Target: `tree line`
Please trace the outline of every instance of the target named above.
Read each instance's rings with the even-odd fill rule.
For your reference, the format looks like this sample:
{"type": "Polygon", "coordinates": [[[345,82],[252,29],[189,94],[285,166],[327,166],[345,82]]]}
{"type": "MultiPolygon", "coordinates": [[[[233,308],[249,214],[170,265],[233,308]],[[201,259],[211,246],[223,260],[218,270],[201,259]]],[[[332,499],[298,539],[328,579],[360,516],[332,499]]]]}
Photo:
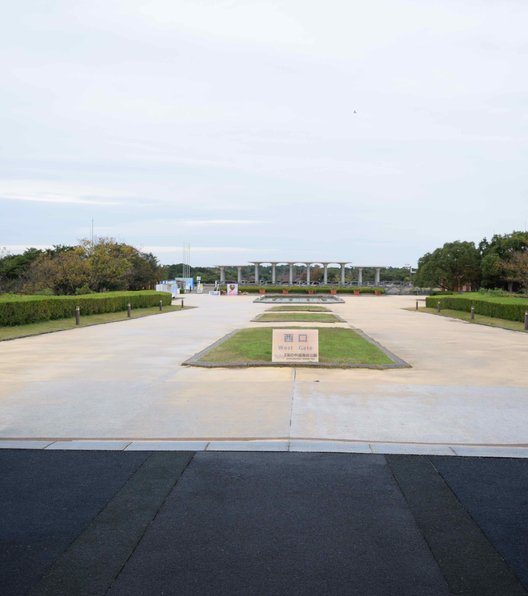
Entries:
{"type": "Polygon", "coordinates": [[[82,240],[79,245],[71,246],[57,245],[51,249],[41,250],[31,247],[19,255],[5,254],[0,256],[0,292],[9,293],[68,295],[110,291],[152,289],[159,279],[162,270],[154,254],[142,252],[132,246],[107,238],[99,238],[93,242],[89,240],[82,240]]]}
{"type": "MultiPolygon", "coordinates": [[[[0,293],[71,295],[109,291],[152,289],[159,280],[181,277],[184,267],[182,263],[161,265],[152,253],[145,253],[130,245],[117,242],[111,238],[98,238],[93,241],[85,239],[75,246],[58,245],[44,250],[29,248],[20,254],[0,254],[0,293]]],[[[388,267],[381,270],[381,280],[385,282],[411,282],[410,267],[388,267]]],[[[190,268],[191,277],[200,277],[202,283],[211,284],[219,280],[219,268],[198,266],[190,268]]],[[[289,265],[277,265],[276,278],[279,283],[287,283],[289,278],[289,265]]],[[[328,283],[340,283],[340,267],[328,267],[328,283]]],[[[253,281],[254,267],[248,264],[241,269],[244,283],[253,281]]],[[[314,266],[311,270],[311,281],[323,283],[323,267],[314,266]]],[[[260,278],[262,283],[271,283],[271,266],[260,267],[260,278]]],[[[372,268],[363,268],[363,283],[374,283],[375,270],[372,268]]],[[[236,267],[226,268],[226,279],[236,281],[238,272],[236,267]]],[[[307,280],[305,267],[296,272],[296,280],[301,282],[307,280]]],[[[357,271],[347,269],[347,282],[357,278],[357,271]]]]}
{"type": "Polygon", "coordinates": [[[476,246],[474,242],[462,241],[449,242],[420,258],[414,282],[417,287],[438,287],[444,290],[455,291],[484,288],[513,291],[528,290],[528,232],[516,231],[509,234],[493,236],[489,241],[485,238],[476,246]]]}
{"type": "MultiPolygon", "coordinates": [[[[160,279],[171,279],[182,276],[182,264],[161,266],[153,253],[145,253],[130,245],[107,238],[97,238],[94,242],[85,239],[75,246],[57,245],[50,249],[42,250],[31,248],[18,255],[0,254],[0,292],[66,295],[108,291],[152,289],[160,279]]],[[[450,242],[421,257],[413,280],[416,287],[438,287],[445,290],[458,291],[465,289],[496,288],[512,291],[528,290],[528,232],[515,231],[510,234],[494,235],[489,241],[485,238],[476,246],[474,242],[462,241],[450,242]]],[[[410,281],[410,271],[406,268],[387,267],[381,270],[381,281],[410,281]]],[[[212,283],[218,279],[218,269],[211,267],[191,267],[192,277],[200,276],[203,283],[212,283]]],[[[288,266],[276,266],[277,281],[287,281],[289,273],[288,266]]],[[[328,282],[338,282],[340,273],[338,268],[328,268],[328,282]]],[[[322,281],[322,268],[314,267],[311,272],[311,281],[322,281]]],[[[271,281],[271,267],[261,267],[261,281],[271,281]]],[[[373,281],[375,271],[365,267],[363,271],[364,283],[373,281]]],[[[243,267],[242,276],[248,280],[252,278],[253,266],[243,267]]],[[[226,270],[226,277],[236,280],[237,270],[226,270]]]]}

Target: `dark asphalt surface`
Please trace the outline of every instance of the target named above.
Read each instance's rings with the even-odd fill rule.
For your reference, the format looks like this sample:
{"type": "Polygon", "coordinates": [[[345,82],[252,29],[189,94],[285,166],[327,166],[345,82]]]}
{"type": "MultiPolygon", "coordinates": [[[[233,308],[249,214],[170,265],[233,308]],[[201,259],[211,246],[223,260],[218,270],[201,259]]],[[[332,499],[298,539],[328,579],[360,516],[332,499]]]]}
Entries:
{"type": "Polygon", "coordinates": [[[0,593],[4,596],[28,594],[192,595],[281,594],[423,595],[506,596],[528,593],[528,460],[352,454],[212,452],[113,452],[4,450],[0,452],[0,497],[2,520],[0,527],[0,593]]]}

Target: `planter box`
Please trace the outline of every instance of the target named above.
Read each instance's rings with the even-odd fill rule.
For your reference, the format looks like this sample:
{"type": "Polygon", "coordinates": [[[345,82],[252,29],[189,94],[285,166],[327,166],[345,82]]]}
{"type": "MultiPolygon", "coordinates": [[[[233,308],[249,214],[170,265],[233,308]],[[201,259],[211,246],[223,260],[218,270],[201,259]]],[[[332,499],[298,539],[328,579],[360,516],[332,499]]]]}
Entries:
{"type": "Polygon", "coordinates": [[[360,291],[358,290],[354,290],[354,294],[355,296],[359,296],[360,295],[360,291]]]}
{"type": "Polygon", "coordinates": [[[282,294],[285,295],[289,294],[288,293],[288,290],[282,290],[282,294]]]}
{"type": "Polygon", "coordinates": [[[259,294],[265,294],[266,292],[266,290],[264,289],[259,289],[259,294]]]}
{"type": "Polygon", "coordinates": [[[308,294],[313,295],[315,292],[313,290],[309,290],[308,293],[308,294]]]}
{"type": "Polygon", "coordinates": [[[335,289],[331,289],[331,295],[335,295],[337,294],[337,290],[335,289]]]}
{"type": "Polygon", "coordinates": [[[375,290],[374,294],[377,296],[380,296],[381,294],[382,293],[378,290],[375,290]]]}

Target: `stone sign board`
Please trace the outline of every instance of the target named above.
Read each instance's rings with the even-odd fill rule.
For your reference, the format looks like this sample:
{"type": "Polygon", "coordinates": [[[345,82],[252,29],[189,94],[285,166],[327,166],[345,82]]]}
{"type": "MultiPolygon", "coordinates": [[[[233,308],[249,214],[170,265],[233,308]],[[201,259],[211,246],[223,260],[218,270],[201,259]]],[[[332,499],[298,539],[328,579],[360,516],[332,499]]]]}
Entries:
{"type": "Polygon", "coordinates": [[[318,330],[310,329],[292,329],[282,328],[280,329],[273,329],[272,356],[272,362],[302,363],[303,362],[319,362],[319,343],[318,330]]]}

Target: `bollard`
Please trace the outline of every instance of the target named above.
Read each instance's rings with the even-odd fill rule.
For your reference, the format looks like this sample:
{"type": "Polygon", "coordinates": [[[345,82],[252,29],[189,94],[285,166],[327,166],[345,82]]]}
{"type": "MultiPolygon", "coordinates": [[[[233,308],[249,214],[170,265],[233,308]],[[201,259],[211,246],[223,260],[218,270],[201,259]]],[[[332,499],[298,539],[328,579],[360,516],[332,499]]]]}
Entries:
{"type": "Polygon", "coordinates": [[[76,325],[80,325],[80,308],[78,305],[75,310],[75,315],[76,325]]]}
{"type": "Polygon", "coordinates": [[[418,312],[419,309],[418,300],[416,300],[416,309],[418,312]]]}
{"type": "Polygon", "coordinates": [[[526,330],[528,330],[528,310],[526,313],[525,311],[524,328],[526,330]]]}
{"type": "Polygon", "coordinates": [[[470,319],[473,321],[475,317],[475,309],[474,305],[471,305],[470,314],[470,319]]]}
{"type": "Polygon", "coordinates": [[[162,311],[163,307],[163,302],[164,301],[160,300],[159,305],[159,310],[162,311]]]}
{"type": "Polygon", "coordinates": [[[439,301],[437,301],[437,312],[440,312],[441,302],[439,301]]]}
{"type": "Polygon", "coordinates": [[[127,308],[127,317],[130,318],[131,316],[131,305],[132,304],[128,303],[127,308]]]}
{"type": "Polygon", "coordinates": [[[184,299],[181,299],[181,309],[185,308],[184,307],[184,299]]]}

